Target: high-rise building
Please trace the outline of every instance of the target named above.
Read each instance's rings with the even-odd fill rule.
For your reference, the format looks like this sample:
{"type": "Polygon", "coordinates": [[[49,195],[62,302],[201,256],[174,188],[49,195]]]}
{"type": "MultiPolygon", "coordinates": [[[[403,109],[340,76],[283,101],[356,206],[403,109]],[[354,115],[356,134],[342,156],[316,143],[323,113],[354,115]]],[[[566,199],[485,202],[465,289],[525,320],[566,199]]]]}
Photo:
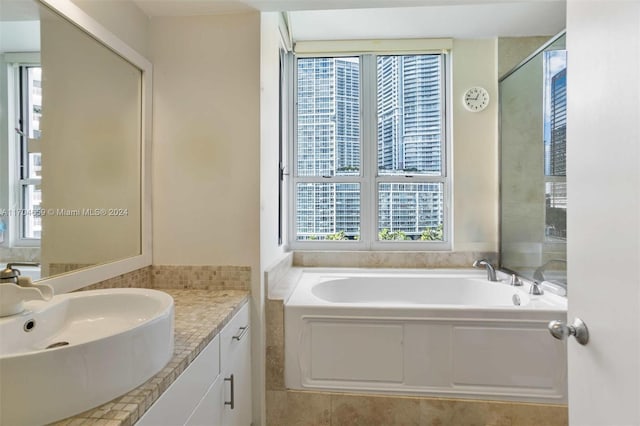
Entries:
{"type": "Polygon", "coordinates": [[[545,236],[548,241],[566,240],[566,220],[567,198],[566,169],[566,119],[567,107],[566,52],[556,51],[552,53],[558,58],[562,58],[564,67],[553,75],[546,82],[549,92],[549,110],[548,117],[549,139],[545,147],[545,197],[546,201],[545,220],[545,236]]]}
{"type": "Polygon", "coordinates": [[[353,58],[310,58],[298,60],[298,173],[302,176],[329,176],[358,174],[360,161],[360,133],[359,118],[360,114],[359,93],[359,62],[353,58]]]}
{"type": "Polygon", "coordinates": [[[566,112],[567,100],[566,91],[567,87],[566,72],[566,67],[553,76],[551,80],[551,96],[550,101],[551,105],[550,118],[550,130],[551,130],[549,147],[550,153],[550,175],[555,176],[566,176],[566,112]]]}
{"type": "Polygon", "coordinates": [[[441,165],[442,112],[441,107],[441,59],[439,55],[412,55],[410,56],[379,56],[377,77],[378,93],[378,166],[380,171],[406,171],[440,175],[441,165]]]}

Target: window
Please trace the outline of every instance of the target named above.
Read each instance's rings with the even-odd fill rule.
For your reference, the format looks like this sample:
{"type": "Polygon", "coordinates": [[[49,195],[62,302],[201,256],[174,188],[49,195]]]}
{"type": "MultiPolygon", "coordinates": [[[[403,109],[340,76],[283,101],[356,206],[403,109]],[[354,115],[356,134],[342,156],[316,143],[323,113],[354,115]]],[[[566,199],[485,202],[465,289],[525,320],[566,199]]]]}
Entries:
{"type": "Polygon", "coordinates": [[[327,246],[329,241],[337,241],[341,248],[388,248],[392,245],[415,248],[419,244],[441,249],[448,246],[448,198],[449,184],[446,167],[445,82],[445,54],[389,55],[367,55],[335,57],[298,57],[295,62],[296,85],[294,123],[292,198],[293,220],[290,240],[293,247],[327,246]]]}
{"type": "Polygon", "coordinates": [[[14,152],[14,162],[17,166],[18,204],[20,214],[15,215],[19,220],[19,240],[36,240],[41,238],[41,218],[39,214],[41,201],[41,155],[38,143],[40,136],[40,123],[42,111],[41,67],[36,65],[17,65],[16,70],[16,118],[15,131],[17,148],[14,152]]]}

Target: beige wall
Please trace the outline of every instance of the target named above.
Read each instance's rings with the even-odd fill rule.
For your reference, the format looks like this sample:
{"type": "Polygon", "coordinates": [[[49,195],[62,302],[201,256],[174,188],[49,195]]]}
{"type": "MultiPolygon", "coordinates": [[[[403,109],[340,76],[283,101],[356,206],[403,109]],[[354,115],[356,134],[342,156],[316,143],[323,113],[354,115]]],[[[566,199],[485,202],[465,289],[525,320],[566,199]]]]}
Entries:
{"type": "MultiPolygon", "coordinates": [[[[252,316],[253,379],[258,396],[263,375],[261,326],[260,221],[260,136],[260,15],[255,13],[217,16],[153,18],[150,27],[150,57],[154,65],[153,160],[153,264],[158,265],[231,265],[251,267],[252,316]]],[[[258,413],[262,406],[258,398],[253,406],[258,413]]]]}
{"type": "Polygon", "coordinates": [[[149,51],[149,18],[130,0],[111,0],[107,1],[85,0],[72,0],[72,2],[127,44],[143,56],[148,57],[149,51]]]}
{"type": "Polygon", "coordinates": [[[47,214],[42,218],[42,256],[43,276],[47,275],[49,264],[81,265],[102,263],[140,254],[140,130],[141,80],[140,71],[74,26],[55,15],[41,18],[43,88],[42,149],[42,207],[47,214]],[[84,209],[105,209],[106,214],[90,215],[84,209]],[[125,209],[114,215],[108,214],[110,209],[125,209]]]}
{"type": "Polygon", "coordinates": [[[239,14],[235,15],[152,19],[151,27],[151,58],[154,65],[154,88],[153,205],[154,217],[153,232],[154,264],[218,264],[259,266],[260,216],[260,172],[259,83],[260,61],[259,14],[239,14]]]}
{"type": "Polygon", "coordinates": [[[498,251],[498,154],[498,94],[496,60],[496,40],[466,40],[458,39],[454,41],[452,61],[453,166],[453,216],[454,222],[453,251],[498,251]],[[471,86],[483,86],[490,94],[490,105],[482,112],[470,112],[465,109],[462,101],[464,92],[471,86]]]}
{"type": "MultiPolygon", "coordinates": [[[[280,22],[280,13],[261,13],[260,53],[260,201],[260,272],[265,271],[283,255],[285,247],[278,244],[278,206],[279,128],[279,112],[280,80],[279,76],[280,22]]],[[[255,360],[254,379],[254,419],[266,419],[265,388],[265,372],[266,360],[264,347],[266,333],[264,300],[266,292],[263,273],[261,275],[260,294],[254,294],[254,301],[258,306],[257,310],[260,314],[259,345],[258,351],[254,351],[255,360]]],[[[286,204],[283,204],[283,213],[286,214],[286,204]]],[[[287,224],[283,223],[285,230],[287,224]]],[[[286,191],[286,186],[282,188],[286,191]]]]}
{"type": "Polygon", "coordinates": [[[518,65],[529,56],[548,41],[554,35],[544,35],[535,37],[502,37],[498,38],[498,77],[501,77],[518,65]]]}

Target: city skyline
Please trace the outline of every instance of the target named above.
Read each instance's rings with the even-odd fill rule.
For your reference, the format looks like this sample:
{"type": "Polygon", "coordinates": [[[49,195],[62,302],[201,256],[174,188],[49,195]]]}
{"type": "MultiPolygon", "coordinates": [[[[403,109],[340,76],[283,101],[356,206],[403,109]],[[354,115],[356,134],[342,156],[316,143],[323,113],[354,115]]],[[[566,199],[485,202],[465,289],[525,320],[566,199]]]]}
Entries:
{"type": "MultiPolygon", "coordinates": [[[[441,176],[443,136],[442,113],[442,68],[440,55],[410,55],[406,56],[377,56],[377,166],[379,176],[408,175],[441,176]]],[[[297,177],[327,177],[360,176],[362,149],[360,117],[360,62],[358,57],[343,58],[298,58],[297,71],[297,177]]],[[[358,239],[360,234],[361,190],[359,183],[299,182],[296,188],[296,240],[335,239],[337,234],[346,239],[358,239]]],[[[377,189],[378,232],[384,229],[410,239],[419,239],[426,228],[440,228],[444,218],[443,194],[444,190],[442,183],[405,183],[400,181],[380,183],[377,189]]]]}

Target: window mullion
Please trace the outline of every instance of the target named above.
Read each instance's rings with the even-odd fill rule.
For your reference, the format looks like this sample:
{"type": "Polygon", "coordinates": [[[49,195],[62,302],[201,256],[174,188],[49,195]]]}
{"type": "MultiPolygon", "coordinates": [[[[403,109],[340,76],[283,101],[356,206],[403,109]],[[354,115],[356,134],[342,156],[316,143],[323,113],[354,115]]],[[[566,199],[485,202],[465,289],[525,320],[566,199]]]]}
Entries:
{"type": "Polygon", "coordinates": [[[287,189],[288,193],[287,200],[288,207],[287,228],[287,238],[290,244],[295,243],[297,206],[296,182],[297,172],[298,129],[297,118],[298,111],[297,92],[298,86],[297,82],[298,76],[297,77],[296,55],[290,53],[291,59],[287,72],[290,77],[289,82],[291,83],[287,86],[288,92],[288,104],[289,108],[288,115],[289,126],[288,129],[290,132],[287,139],[288,153],[288,162],[289,169],[285,176],[288,176],[288,182],[287,189]]]}
{"type": "Polygon", "coordinates": [[[376,180],[377,172],[377,104],[376,99],[377,93],[377,81],[376,58],[374,54],[362,55],[362,113],[361,120],[363,155],[363,166],[364,182],[362,192],[362,238],[370,249],[375,241],[377,233],[377,201],[376,192],[377,184],[376,180]]]}
{"type": "MultiPolygon", "coordinates": [[[[442,133],[441,138],[441,161],[442,167],[441,172],[441,176],[445,177],[450,176],[450,168],[451,164],[449,162],[451,154],[449,144],[450,138],[450,132],[449,121],[445,118],[451,113],[447,111],[451,106],[449,105],[448,98],[450,79],[446,77],[449,70],[447,59],[447,55],[442,54],[440,58],[441,64],[441,68],[440,89],[442,98],[441,105],[441,123],[443,124],[441,130],[442,133]]],[[[448,204],[445,204],[444,208],[447,209],[448,204]]]]}
{"type": "Polygon", "coordinates": [[[376,183],[383,183],[385,182],[390,183],[397,182],[410,184],[411,183],[429,183],[433,182],[438,183],[445,183],[447,180],[447,178],[443,176],[417,175],[408,176],[406,175],[382,175],[376,177],[376,183]]]}

